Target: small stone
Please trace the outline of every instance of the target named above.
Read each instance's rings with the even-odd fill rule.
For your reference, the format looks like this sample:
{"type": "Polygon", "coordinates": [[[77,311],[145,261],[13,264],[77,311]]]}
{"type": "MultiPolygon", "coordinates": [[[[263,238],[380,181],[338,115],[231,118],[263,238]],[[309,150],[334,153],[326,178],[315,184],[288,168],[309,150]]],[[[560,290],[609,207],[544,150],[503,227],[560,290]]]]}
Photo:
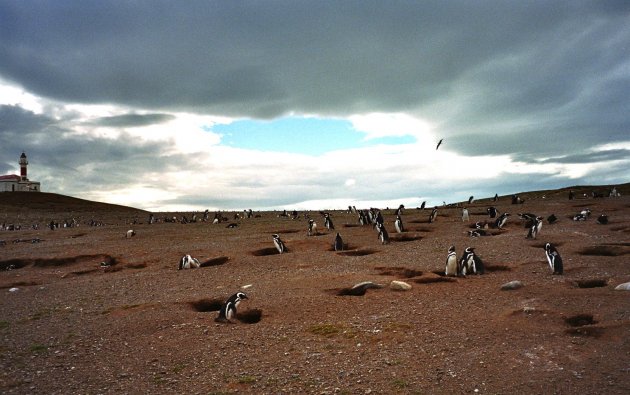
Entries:
{"type": "Polygon", "coordinates": [[[13,287],[9,289],[9,292],[17,292],[19,289],[20,288],[14,287],[13,287]]]}
{"type": "Polygon", "coordinates": [[[412,287],[411,285],[405,282],[396,280],[393,280],[390,284],[390,289],[395,290],[402,291],[406,291],[411,289],[412,287]]]}
{"type": "Polygon", "coordinates": [[[630,291],[630,282],[626,282],[626,283],[619,284],[619,285],[615,287],[615,290],[621,290],[630,291]]]}
{"type": "Polygon", "coordinates": [[[521,281],[517,280],[515,280],[504,284],[501,286],[501,290],[515,290],[523,287],[524,285],[521,281]]]}

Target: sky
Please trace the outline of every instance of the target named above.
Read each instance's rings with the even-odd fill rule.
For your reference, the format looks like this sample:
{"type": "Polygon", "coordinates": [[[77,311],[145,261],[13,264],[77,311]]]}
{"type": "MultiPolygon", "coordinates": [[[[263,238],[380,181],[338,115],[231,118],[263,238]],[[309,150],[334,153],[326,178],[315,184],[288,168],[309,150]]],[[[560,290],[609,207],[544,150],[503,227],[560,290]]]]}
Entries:
{"type": "Polygon", "coordinates": [[[29,178],[40,182],[43,191],[157,211],[272,209],[334,209],[355,205],[360,208],[432,205],[483,197],[579,185],[630,183],[630,1],[562,1],[185,1],[60,1],[0,0],[0,174],[19,174],[18,158],[23,151],[29,158],[29,178]]]}

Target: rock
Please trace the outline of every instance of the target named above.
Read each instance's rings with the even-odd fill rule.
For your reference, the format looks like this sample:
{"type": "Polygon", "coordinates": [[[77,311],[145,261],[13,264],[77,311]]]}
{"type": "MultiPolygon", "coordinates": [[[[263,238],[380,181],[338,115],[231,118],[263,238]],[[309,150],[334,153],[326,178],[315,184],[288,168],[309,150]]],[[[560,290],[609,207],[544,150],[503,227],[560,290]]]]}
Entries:
{"type": "Polygon", "coordinates": [[[19,289],[20,288],[14,287],[13,287],[9,289],[9,292],[17,292],[19,289]]]}
{"type": "Polygon", "coordinates": [[[400,291],[406,291],[411,289],[412,287],[411,285],[405,282],[401,281],[393,280],[390,284],[390,289],[400,291]]]}
{"type": "Polygon", "coordinates": [[[615,290],[621,290],[630,291],[630,282],[626,282],[626,283],[619,284],[619,285],[615,287],[615,290]]]}
{"type": "Polygon", "coordinates": [[[515,280],[504,284],[501,286],[501,290],[515,290],[523,287],[524,285],[521,281],[517,280],[515,280]]]}

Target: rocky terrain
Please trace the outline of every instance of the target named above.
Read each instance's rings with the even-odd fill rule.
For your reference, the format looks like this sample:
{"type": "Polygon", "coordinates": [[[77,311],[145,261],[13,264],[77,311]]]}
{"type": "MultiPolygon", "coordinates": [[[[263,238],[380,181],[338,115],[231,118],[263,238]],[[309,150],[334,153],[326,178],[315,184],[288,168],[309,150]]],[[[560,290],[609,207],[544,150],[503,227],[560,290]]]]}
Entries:
{"type": "MultiPolygon", "coordinates": [[[[0,230],[0,392],[5,394],[238,393],[274,394],[279,393],[348,394],[435,393],[630,394],[630,291],[614,290],[619,284],[630,282],[630,184],[617,187],[622,197],[592,198],[592,191],[606,192],[608,187],[574,187],[576,199],[568,200],[569,189],[519,194],[524,204],[513,204],[510,196],[439,208],[436,222],[428,223],[430,209],[405,208],[402,218],[407,231],[396,235],[394,209],[382,209],[391,242],[383,246],[371,226],[360,226],[355,213],[330,211],[335,230],[326,230],[320,212],[307,213],[318,223],[318,235],[307,236],[307,222],[302,211],[298,220],[278,216],[279,212],[255,212],[255,218],[234,219],[234,213],[224,213],[228,222],[148,223],[149,212],[44,193],[0,193],[0,224],[21,226],[20,230],[0,230]],[[463,277],[443,276],[447,250],[453,244],[459,257],[471,245],[485,264],[486,274],[463,277]],[[512,214],[503,229],[487,229],[487,236],[469,237],[468,232],[476,221],[490,221],[486,209],[491,206],[512,214]],[[239,289],[249,296],[239,306],[235,323],[215,322],[221,304],[239,289]],[[546,221],[536,239],[526,239],[527,230],[517,214],[525,212],[559,218],[553,225],[546,221]],[[552,275],[543,248],[546,241],[556,245],[564,261],[564,275],[552,275]],[[383,286],[358,295],[342,295],[344,290],[366,280],[383,286]],[[178,271],[179,259],[187,253],[200,260],[202,268],[178,271]],[[278,255],[271,236],[279,233],[289,251],[278,255]],[[337,231],[342,235],[346,249],[335,253],[331,245],[337,231]],[[412,287],[406,291],[391,290],[391,281],[403,281],[412,287]],[[524,285],[517,290],[501,290],[502,285],[516,279],[524,285]],[[588,208],[592,214],[584,221],[573,221],[572,216],[588,208]],[[50,230],[50,222],[79,224],[50,230]],[[599,214],[608,214],[609,224],[597,224],[599,214]],[[469,208],[470,220],[462,221],[462,206],[469,208]],[[124,237],[131,228],[136,236],[124,237]]],[[[157,219],[186,216],[193,213],[154,213],[157,219]]]]}

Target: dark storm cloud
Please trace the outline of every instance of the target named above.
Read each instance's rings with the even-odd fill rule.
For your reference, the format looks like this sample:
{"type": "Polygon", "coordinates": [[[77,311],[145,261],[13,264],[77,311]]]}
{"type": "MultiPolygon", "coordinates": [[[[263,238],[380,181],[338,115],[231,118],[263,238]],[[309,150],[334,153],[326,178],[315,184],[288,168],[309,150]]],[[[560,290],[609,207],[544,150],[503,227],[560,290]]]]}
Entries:
{"type": "Polygon", "coordinates": [[[100,126],[119,128],[148,126],[150,125],[164,123],[169,121],[175,119],[175,116],[168,114],[137,114],[133,113],[123,115],[104,117],[99,118],[93,121],[92,124],[100,126]]]}
{"type": "MultiPolygon", "coordinates": [[[[473,103],[464,103],[464,113],[478,109],[506,117],[563,106],[594,84],[595,75],[610,80],[610,74],[628,59],[627,51],[618,50],[628,41],[628,5],[623,2],[391,2],[188,2],[184,5],[172,2],[6,2],[1,5],[0,73],[42,95],[74,102],[110,102],[156,108],[179,107],[195,111],[239,116],[270,117],[289,112],[322,113],[343,113],[413,109],[462,93],[461,88],[481,89],[473,103]]],[[[627,72],[615,78],[627,80],[627,72]]]]}

